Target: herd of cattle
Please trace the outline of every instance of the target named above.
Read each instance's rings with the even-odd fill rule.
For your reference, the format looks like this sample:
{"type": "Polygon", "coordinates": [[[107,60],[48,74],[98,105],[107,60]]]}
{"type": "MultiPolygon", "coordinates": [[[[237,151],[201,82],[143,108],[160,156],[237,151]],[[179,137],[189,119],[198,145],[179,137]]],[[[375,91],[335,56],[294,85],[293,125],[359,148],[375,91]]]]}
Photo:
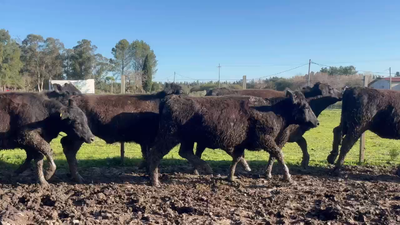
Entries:
{"type": "Polygon", "coordinates": [[[46,186],[57,169],[52,157],[51,140],[57,137],[60,132],[68,134],[60,140],[68,162],[71,175],[76,182],[82,182],[83,178],[78,173],[76,154],[84,142],[91,143],[96,135],[108,143],[123,142],[135,142],[141,146],[143,161],[142,166],[146,167],[153,185],[158,186],[158,166],[160,161],[171,149],[180,144],[179,154],[190,162],[197,174],[200,169],[206,173],[212,173],[211,167],[200,158],[205,148],[225,150],[233,159],[227,179],[233,181],[236,166],[239,162],[247,171],[251,171],[244,157],[244,150],[256,151],[265,150],[270,154],[267,170],[267,177],[271,177],[272,166],[275,158],[283,168],[285,180],[291,181],[289,170],[285,164],[281,150],[286,142],[297,142],[303,153],[302,166],[307,168],[309,161],[307,143],[303,136],[305,132],[320,125],[317,118],[322,111],[338,101],[342,101],[342,111],[340,125],[334,129],[333,149],[327,160],[333,165],[339,153],[339,145],[341,144],[340,154],[333,172],[338,172],[348,152],[364,131],[369,130],[384,138],[400,139],[400,92],[387,90],[378,90],[367,88],[345,88],[339,91],[326,84],[317,83],[312,87],[304,87],[300,91],[250,90],[232,90],[224,88],[210,90],[205,97],[191,97],[184,95],[181,86],[173,84],[166,84],[165,89],[159,93],[148,95],[91,95],[81,94],[74,86],[67,84],[63,86],[55,85],[55,90],[41,93],[23,93],[13,92],[0,94],[0,149],[11,149],[20,148],[26,150],[27,159],[15,172],[19,174],[28,169],[32,160],[36,162],[37,174],[40,184],[46,186]],[[48,171],[43,172],[43,162],[45,156],[49,163],[48,171]],[[197,145],[196,153],[193,150],[195,141],[197,145]]]}

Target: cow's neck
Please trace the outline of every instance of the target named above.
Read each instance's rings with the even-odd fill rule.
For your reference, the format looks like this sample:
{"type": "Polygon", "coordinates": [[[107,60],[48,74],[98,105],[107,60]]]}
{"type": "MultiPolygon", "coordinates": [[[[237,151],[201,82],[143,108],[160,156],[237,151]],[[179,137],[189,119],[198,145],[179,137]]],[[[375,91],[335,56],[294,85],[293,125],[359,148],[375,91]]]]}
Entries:
{"type": "Polygon", "coordinates": [[[317,117],[321,114],[321,112],[331,105],[334,104],[339,101],[337,98],[326,96],[328,97],[317,97],[308,99],[309,104],[314,113],[317,117]]]}
{"type": "Polygon", "coordinates": [[[278,121],[281,126],[285,128],[292,124],[294,124],[294,120],[292,118],[293,105],[292,101],[288,98],[286,98],[275,104],[271,106],[271,111],[275,113],[277,116],[278,121]]]}

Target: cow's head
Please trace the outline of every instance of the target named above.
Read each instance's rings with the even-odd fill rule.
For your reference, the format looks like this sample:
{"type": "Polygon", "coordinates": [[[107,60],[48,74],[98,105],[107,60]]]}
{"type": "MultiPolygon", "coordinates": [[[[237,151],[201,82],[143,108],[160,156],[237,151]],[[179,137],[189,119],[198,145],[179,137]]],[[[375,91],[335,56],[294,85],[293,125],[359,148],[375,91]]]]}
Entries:
{"type": "Polygon", "coordinates": [[[319,124],[319,122],[317,118],[308,103],[305,97],[302,93],[298,91],[292,92],[291,90],[287,90],[286,93],[286,97],[288,97],[291,101],[293,105],[291,110],[290,110],[292,114],[290,118],[294,119],[294,123],[297,124],[305,126],[311,128],[317,127],[319,124]]]}
{"type": "Polygon", "coordinates": [[[338,99],[336,100],[341,100],[342,96],[342,91],[340,91],[332,87],[328,84],[318,82],[316,83],[315,83],[313,87],[308,87],[310,86],[304,87],[303,87],[301,91],[305,96],[307,98],[319,96],[330,97],[338,99]]]}
{"type": "Polygon", "coordinates": [[[58,112],[62,123],[62,130],[70,136],[77,137],[81,139],[87,143],[90,143],[94,141],[94,136],[89,128],[87,118],[83,111],[75,104],[74,100],[70,99],[69,98],[67,106],[63,105],[58,112]]]}
{"type": "Polygon", "coordinates": [[[225,87],[221,87],[223,88],[218,88],[212,89],[207,91],[206,96],[220,96],[225,95],[234,94],[234,91],[229,89],[225,87]]]}
{"type": "Polygon", "coordinates": [[[76,88],[73,84],[69,83],[65,83],[64,86],[62,86],[58,84],[53,84],[53,88],[55,92],[59,93],[63,93],[67,94],[74,95],[82,94],[80,90],[76,88]]]}
{"type": "Polygon", "coordinates": [[[163,93],[164,91],[166,95],[179,95],[184,93],[182,86],[179,85],[174,83],[166,83],[164,88],[163,93]]]}

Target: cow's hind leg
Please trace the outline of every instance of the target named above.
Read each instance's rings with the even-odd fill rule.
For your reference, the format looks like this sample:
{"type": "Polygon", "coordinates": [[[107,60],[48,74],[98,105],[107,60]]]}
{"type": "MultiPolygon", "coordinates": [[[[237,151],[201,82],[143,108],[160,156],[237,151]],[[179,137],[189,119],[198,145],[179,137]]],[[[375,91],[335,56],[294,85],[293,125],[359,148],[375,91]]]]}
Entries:
{"type": "Polygon", "coordinates": [[[188,160],[191,164],[193,166],[197,169],[202,168],[204,169],[207,174],[212,174],[213,171],[212,170],[208,163],[193,154],[193,152],[194,142],[181,142],[180,150],[179,151],[179,155],[184,158],[188,160]]]}
{"type": "MultiPolygon", "coordinates": [[[[206,147],[198,143],[197,143],[195,155],[199,158],[201,159],[202,155],[206,148],[206,147]]],[[[193,172],[195,175],[199,175],[199,173],[197,169],[198,168],[194,168],[193,172]]]]}
{"type": "Polygon", "coordinates": [[[356,142],[361,136],[362,132],[352,132],[345,135],[347,136],[344,137],[340,151],[340,154],[335,166],[334,171],[333,169],[333,174],[338,175],[340,174],[340,169],[343,165],[344,164],[344,160],[347,154],[356,142]]]}
{"type": "Polygon", "coordinates": [[[283,167],[284,173],[284,180],[290,182],[292,181],[291,178],[288,167],[285,165],[283,154],[280,147],[278,146],[273,138],[269,136],[266,136],[262,139],[263,143],[261,147],[267,151],[270,155],[271,157],[276,158],[279,164],[283,167]]]}
{"type": "Polygon", "coordinates": [[[304,137],[300,137],[296,142],[298,144],[302,151],[303,155],[302,162],[301,161],[301,165],[305,170],[308,166],[310,158],[309,154],[307,150],[307,143],[304,137]]]}
{"type": "Polygon", "coordinates": [[[271,179],[272,177],[272,172],[273,166],[275,159],[271,154],[270,154],[266,170],[266,177],[267,179],[271,179]]]}
{"type": "Polygon", "coordinates": [[[234,181],[234,176],[237,164],[241,160],[244,153],[244,148],[236,148],[231,155],[233,159],[230,167],[230,171],[228,176],[227,179],[229,181],[234,181]]]}
{"type": "Polygon", "coordinates": [[[342,128],[340,124],[339,126],[334,128],[333,131],[334,138],[333,139],[332,150],[327,158],[328,163],[333,164],[334,164],[339,152],[339,146],[341,142],[342,136],[342,128]]]}
{"type": "Polygon", "coordinates": [[[149,151],[149,146],[146,144],[140,144],[141,148],[142,156],[143,158],[139,165],[139,169],[147,168],[148,164],[147,166],[147,155],[149,151]]]}
{"type": "Polygon", "coordinates": [[[38,178],[39,182],[40,183],[42,187],[48,187],[49,185],[44,176],[43,171],[43,162],[44,156],[41,154],[35,154],[35,158],[34,159],[36,163],[37,173],[38,178]]]}
{"type": "Polygon", "coordinates": [[[31,161],[34,160],[35,156],[34,154],[35,152],[31,150],[27,149],[25,149],[26,155],[27,156],[23,164],[18,167],[14,172],[15,175],[18,175],[22,173],[28,169],[31,165],[31,161]]]}
{"type": "Polygon", "coordinates": [[[68,136],[61,138],[61,143],[63,147],[63,151],[67,159],[70,171],[71,176],[74,181],[78,183],[82,183],[84,181],[82,177],[80,175],[78,171],[78,163],[76,157],[76,155],[78,151],[83,143],[81,140],[76,140],[68,136]]]}
{"type": "Polygon", "coordinates": [[[239,161],[240,165],[244,168],[245,171],[250,172],[251,170],[251,169],[248,164],[246,160],[245,161],[244,151],[243,154],[240,159],[239,161]]]}
{"type": "Polygon", "coordinates": [[[158,177],[159,177],[158,170],[158,166],[162,158],[171,151],[171,149],[175,147],[175,146],[180,142],[171,137],[162,135],[162,137],[156,139],[154,146],[151,147],[148,153],[147,158],[148,158],[147,162],[149,166],[148,171],[152,185],[157,187],[160,186],[159,180],[158,177]]]}
{"type": "MultiPolygon", "coordinates": [[[[27,131],[22,134],[20,142],[23,146],[25,146],[30,149],[33,149],[39,153],[40,153],[45,156],[49,162],[49,166],[46,172],[46,180],[48,180],[54,175],[56,168],[52,155],[52,150],[50,144],[40,136],[40,134],[34,131],[27,131]]],[[[37,165],[41,165],[41,169],[43,168],[42,165],[43,164],[42,160],[36,160],[38,157],[39,159],[39,155],[38,154],[34,156],[36,157],[35,162],[36,161],[37,165]]]]}

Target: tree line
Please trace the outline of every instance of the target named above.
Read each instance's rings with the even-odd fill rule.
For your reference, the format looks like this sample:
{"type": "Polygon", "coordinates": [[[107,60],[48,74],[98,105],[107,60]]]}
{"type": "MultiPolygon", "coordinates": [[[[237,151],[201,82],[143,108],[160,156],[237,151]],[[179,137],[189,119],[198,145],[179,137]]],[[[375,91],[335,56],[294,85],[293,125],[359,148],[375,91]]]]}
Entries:
{"type": "Polygon", "coordinates": [[[65,79],[72,80],[95,79],[95,85],[98,92],[110,92],[119,93],[120,89],[120,85],[116,81],[121,79],[121,76],[125,76],[127,82],[126,86],[127,92],[150,92],[155,91],[160,88],[158,83],[153,84],[153,78],[157,70],[157,61],[155,53],[147,43],[142,40],[136,40],[130,43],[125,39],[119,41],[111,51],[113,58],[110,59],[96,52],[97,48],[90,40],[84,39],[78,41],[76,45],[70,49],[65,47],[61,40],[50,37],[46,38],[40,35],[30,33],[22,42],[12,38],[8,31],[4,29],[0,29],[0,89],[20,90],[29,91],[41,91],[47,88],[49,80],[61,80],[65,79]]]}

